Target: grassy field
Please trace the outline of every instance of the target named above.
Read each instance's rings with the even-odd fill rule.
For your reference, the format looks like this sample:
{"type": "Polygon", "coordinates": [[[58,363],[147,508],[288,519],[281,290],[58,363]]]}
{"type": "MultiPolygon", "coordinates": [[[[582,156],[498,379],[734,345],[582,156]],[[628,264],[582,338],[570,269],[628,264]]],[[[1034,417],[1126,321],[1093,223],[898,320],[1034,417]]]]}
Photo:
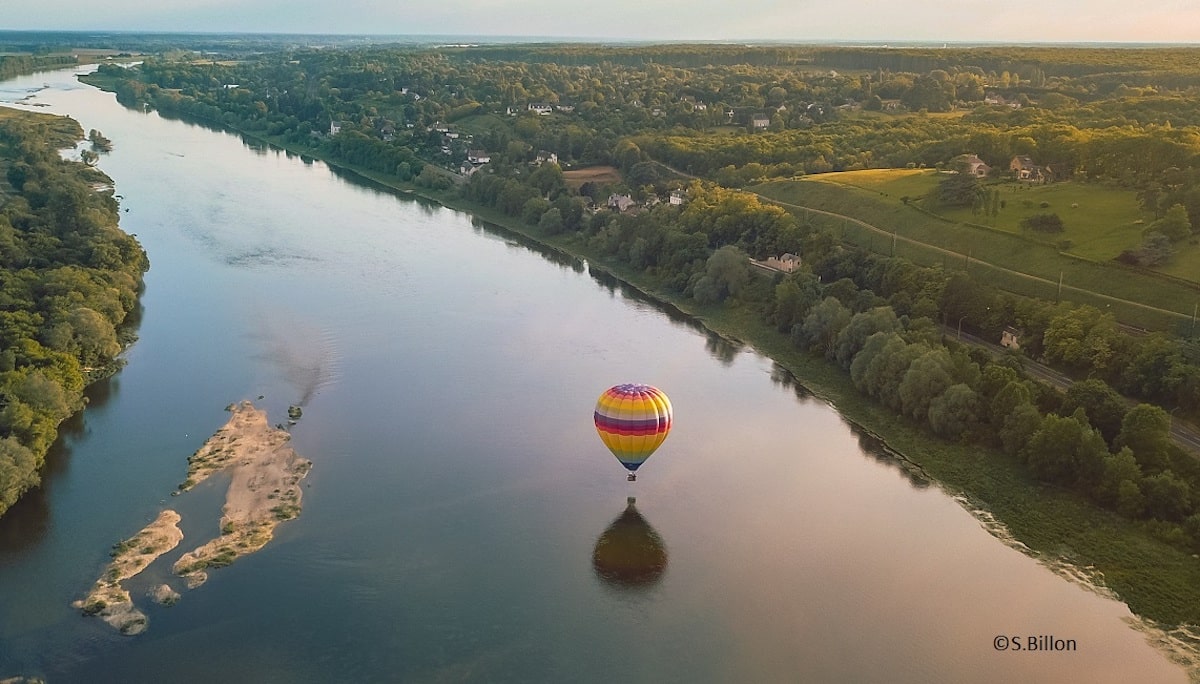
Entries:
{"type": "Polygon", "coordinates": [[[999,191],[1004,205],[995,217],[983,213],[975,214],[968,208],[932,207],[920,199],[935,187],[940,173],[930,169],[880,169],[826,174],[813,179],[847,185],[878,193],[883,197],[898,200],[906,195],[925,208],[954,222],[979,224],[1005,232],[1052,244],[1067,240],[1072,245],[1063,251],[1091,260],[1104,261],[1115,259],[1123,250],[1135,248],[1141,242],[1143,229],[1155,217],[1140,208],[1134,191],[1102,185],[1067,182],[1043,185],[1006,181],[989,183],[985,187],[999,191]],[[1029,216],[1046,213],[1055,213],[1064,221],[1065,231],[1059,234],[1029,234],[1020,223],[1029,216]]]}
{"type": "MultiPolygon", "coordinates": [[[[936,182],[936,172],[917,170],[874,171],[819,175],[799,180],[770,182],[749,189],[783,203],[851,216],[881,230],[872,230],[856,223],[809,212],[802,217],[807,221],[830,228],[842,239],[881,254],[896,254],[923,265],[967,270],[992,285],[1023,295],[1057,299],[1060,276],[1063,284],[1062,299],[1111,309],[1121,321],[1147,329],[1176,330],[1190,324],[1193,307],[1200,299],[1200,284],[1183,280],[1197,278],[1196,272],[1174,274],[1179,280],[1121,266],[1107,258],[1090,259],[1073,248],[1065,254],[1054,243],[1066,236],[1033,236],[1004,227],[1002,220],[1014,223],[1020,219],[1006,215],[1030,210],[1023,203],[1027,196],[1035,204],[1032,213],[1052,210],[1056,203],[1067,203],[1062,215],[1076,210],[1092,219],[1063,218],[1079,225],[1077,238],[1097,251],[1113,250],[1111,233],[1132,216],[1127,210],[1106,219],[1099,208],[1134,200],[1130,197],[1103,187],[1063,184],[1013,191],[1022,200],[1015,209],[1011,200],[993,225],[967,225],[948,217],[932,215],[900,200],[904,196],[915,197],[936,182]],[[1042,200],[1051,203],[1051,209],[1040,209],[1042,200]],[[1106,192],[1118,196],[1115,200],[1103,198],[1106,192]]],[[[1176,256],[1176,264],[1185,264],[1190,252],[1176,256]]]]}

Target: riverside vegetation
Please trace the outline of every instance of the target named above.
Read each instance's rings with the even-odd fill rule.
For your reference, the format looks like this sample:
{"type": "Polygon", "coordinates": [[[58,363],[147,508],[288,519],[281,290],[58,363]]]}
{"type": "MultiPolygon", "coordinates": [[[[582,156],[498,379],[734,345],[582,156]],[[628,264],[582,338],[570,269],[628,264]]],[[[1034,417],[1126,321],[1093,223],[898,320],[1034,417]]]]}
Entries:
{"type": "Polygon", "coordinates": [[[72,119],[0,108],[0,319],[0,515],[25,492],[39,483],[39,470],[63,420],[84,406],[83,387],[118,368],[117,356],[133,336],[127,318],[134,311],[148,260],[136,240],[118,229],[118,207],[110,178],[83,162],[64,160],[58,152],[84,138],[82,128],[72,119]]]}
{"type": "MultiPolygon", "coordinates": [[[[1190,249],[1192,217],[1200,218],[1200,173],[1194,103],[1200,84],[1190,50],[873,50],[786,48],[532,46],[491,48],[284,50],[234,59],[149,59],[137,68],[102,67],[92,81],[114,90],[121,102],[226,127],[352,169],[376,181],[423,194],[577,254],[769,354],[935,478],[994,514],[1033,552],[1070,561],[1119,593],[1135,612],[1166,624],[1200,623],[1200,507],[1200,464],[1168,439],[1171,420],[1200,413],[1200,357],[1190,339],[1165,332],[1136,336],[1123,333],[1114,314],[1092,306],[1047,301],[998,290],[975,273],[878,253],[842,241],[835,230],[737,188],[754,180],[879,167],[952,168],[971,152],[1001,166],[1009,157],[1038,155],[1057,183],[1108,183],[1132,192],[1150,220],[1128,234],[1128,251],[1190,249]],[[1085,378],[1063,394],[1024,375],[1016,357],[998,357],[944,340],[940,320],[995,338],[1006,325],[1023,329],[1022,350],[1085,378]],[[747,259],[802,253],[805,266],[787,275],[756,273],[747,259]],[[621,180],[575,184],[561,168],[612,165],[621,180]],[[632,212],[603,207],[611,194],[627,194],[639,207],[632,212]],[[1118,391],[1145,402],[1129,408],[1118,391]],[[665,200],[675,190],[683,204],[665,200]]],[[[929,211],[996,204],[991,190],[957,170],[921,199],[929,211]]]]}

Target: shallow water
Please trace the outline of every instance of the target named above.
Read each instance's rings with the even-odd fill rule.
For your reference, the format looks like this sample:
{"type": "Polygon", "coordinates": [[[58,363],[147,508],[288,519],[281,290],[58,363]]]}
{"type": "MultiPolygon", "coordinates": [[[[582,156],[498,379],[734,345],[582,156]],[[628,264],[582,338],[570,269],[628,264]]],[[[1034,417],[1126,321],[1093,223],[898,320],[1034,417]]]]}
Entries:
{"type": "Polygon", "coordinates": [[[1185,674],[1129,627],[1126,606],[1072,584],[992,536],[956,500],[899,467],[874,441],[855,432],[829,405],[808,396],[766,358],[725,344],[558,255],[543,253],[454,211],[379,192],[319,164],[244,142],[238,136],[122,108],[106,95],[55,71],[0,84],[0,101],[40,104],[102,131],[116,147],[100,161],[123,197],[122,226],[141,240],[151,259],[137,343],[118,377],[91,389],[91,406],[67,426],[40,489],[0,520],[0,676],[41,674],[53,682],[140,681],[326,682],[331,681],[889,681],[1185,681],[1185,674]],[[146,586],[171,579],[168,564],[215,532],[222,493],[216,481],[180,497],[169,496],[186,474],[186,458],[225,421],[224,405],[261,395],[274,423],[290,404],[305,404],[292,444],[315,465],[305,482],[304,511],[262,551],[212,573],[206,584],[165,608],[140,596],[146,586]],[[137,531],[166,505],[183,513],[184,543],[151,566],[133,594],[151,621],[146,634],[128,639],[70,608],[103,569],[111,545],[137,531]],[[596,398],[608,385],[630,381],[653,383],[668,392],[677,412],[672,435],[631,484],[594,433],[590,415],[596,398]],[[1071,652],[997,652],[996,635],[1051,635],[1077,644],[1071,652]],[[596,564],[601,540],[626,545],[624,575],[596,564]]]}

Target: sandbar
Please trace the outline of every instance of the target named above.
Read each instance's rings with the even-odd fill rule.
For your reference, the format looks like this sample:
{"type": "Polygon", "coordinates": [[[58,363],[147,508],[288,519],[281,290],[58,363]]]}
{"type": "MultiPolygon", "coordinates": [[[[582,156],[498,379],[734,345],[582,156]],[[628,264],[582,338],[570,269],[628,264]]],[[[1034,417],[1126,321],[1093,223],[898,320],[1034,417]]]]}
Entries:
{"type": "Polygon", "coordinates": [[[220,471],[229,470],[231,479],[220,521],[220,535],[180,557],[172,570],[186,580],[190,589],[206,581],[208,568],[224,567],[240,557],[259,550],[272,539],[275,527],[281,522],[298,516],[301,509],[301,489],[298,482],[310,471],[312,463],[298,455],[290,445],[290,433],[270,425],[265,411],[256,408],[248,400],[228,407],[232,417],[189,460],[188,477],[179,489],[185,491],[220,471]]]}
{"type": "Polygon", "coordinates": [[[113,559],[85,599],[74,601],[73,606],[82,609],[85,613],[98,616],[124,634],[133,635],[145,630],[147,623],[146,616],[134,605],[128,592],[122,585],[123,581],[140,573],[160,556],[175,548],[184,537],[177,524],[182,519],[177,512],[169,509],[161,512],[155,520],[132,537],[114,546],[113,559]]]}

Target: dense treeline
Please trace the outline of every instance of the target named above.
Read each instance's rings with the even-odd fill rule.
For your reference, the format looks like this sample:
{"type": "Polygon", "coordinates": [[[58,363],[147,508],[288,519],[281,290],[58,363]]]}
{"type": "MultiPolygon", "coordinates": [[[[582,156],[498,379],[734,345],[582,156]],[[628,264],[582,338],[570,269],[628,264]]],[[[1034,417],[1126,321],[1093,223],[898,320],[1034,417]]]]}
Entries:
{"type": "Polygon", "coordinates": [[[0,80],[7,79],[36,72],[56,69],[76,65],[78,62],[76,58],[70,55],[2,55],[0,59],[0,80]]]}
{"type": "Polygon", "coordinates": [[[63,160],[56,151],[84,137],[77,123],[66,119],[14,113],[0,117],[0,378],[0,514],[24,492],[39,483],[39,469],[63,419],[82,408],[84,384],[112,369],[123,343],[119,328],[136,305],[147,258],[135,240],[118,229],[118,208],[109,179],[83,163],[63,160]]]}

